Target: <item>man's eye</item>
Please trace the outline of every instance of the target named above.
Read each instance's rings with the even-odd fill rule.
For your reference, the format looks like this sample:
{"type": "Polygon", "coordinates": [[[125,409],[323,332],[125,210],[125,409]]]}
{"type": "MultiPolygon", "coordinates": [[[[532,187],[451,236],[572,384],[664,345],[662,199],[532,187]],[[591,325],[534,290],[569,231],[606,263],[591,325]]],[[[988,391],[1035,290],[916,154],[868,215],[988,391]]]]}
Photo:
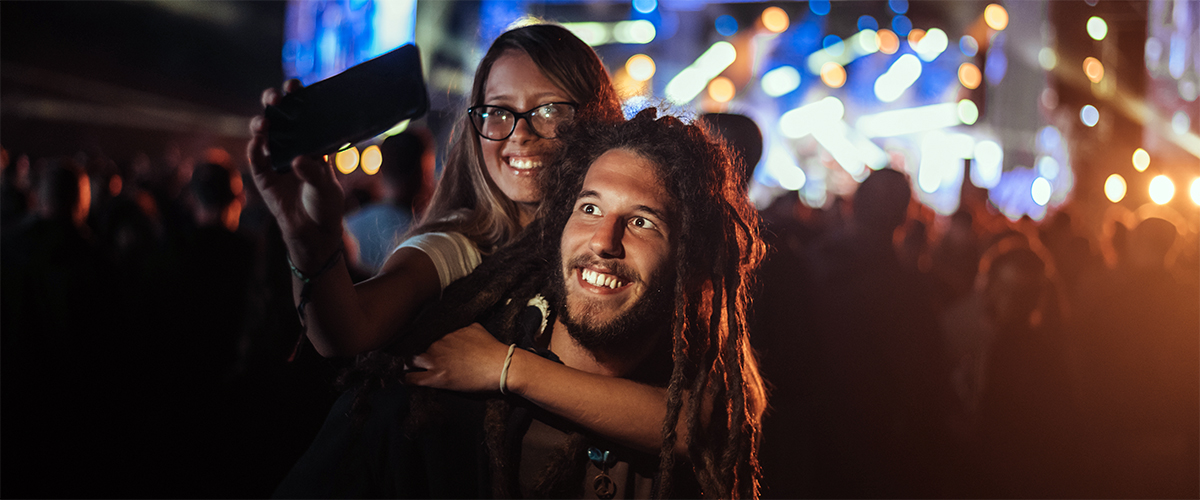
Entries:
{"type": "Polygon", "coordinates": [[[581,206],[581,211],[586,214],[593,214],[591,215],[599,214],[599,209],[596,205],[588,203],[581,206]]]}
{"type": "Polygon", "coordinates": [[[653,229],[657,227],[653,222],[646,218],[642,217],[634,217],[630,222],[633,226],[646,229],[653,229]]]}

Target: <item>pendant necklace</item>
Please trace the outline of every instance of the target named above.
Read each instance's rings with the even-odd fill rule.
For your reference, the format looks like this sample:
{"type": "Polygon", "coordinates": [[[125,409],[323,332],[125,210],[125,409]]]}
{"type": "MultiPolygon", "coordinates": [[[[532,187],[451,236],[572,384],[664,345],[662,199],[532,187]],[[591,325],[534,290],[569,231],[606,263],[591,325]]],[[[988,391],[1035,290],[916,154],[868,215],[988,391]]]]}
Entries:
{"type": "Polygon", "coordinates": [[[595,447],[588,448],[588,456],[592,463],[600,470],[600,474],[595,477],[592,483],[595,492],[598,498],[602,500],[610,500],[616,495],[616,486],[613,480],[607,473],[608,468],[616,462],[615,457],[607,450],[601,450],[595,447]]]}

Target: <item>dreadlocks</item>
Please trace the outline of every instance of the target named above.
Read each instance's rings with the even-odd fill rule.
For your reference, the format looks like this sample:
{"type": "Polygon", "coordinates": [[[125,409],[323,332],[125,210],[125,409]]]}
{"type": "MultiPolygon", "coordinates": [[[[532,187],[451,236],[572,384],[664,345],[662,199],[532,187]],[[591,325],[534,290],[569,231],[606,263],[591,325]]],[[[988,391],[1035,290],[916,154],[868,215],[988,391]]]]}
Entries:
{"type": "MultiPolygon", "coordinates": [[[[360,402],[365,391],[401,377],[406,354],[420,353],[442,335],[472,323],[478,315],[494,315],[498,329],[491,332],[503,343],[515,343],[517,315],[523,304],[546,288],[559,262],[561,236],[589,168],[605,151],[628,149],[652,162],[678,213],[679,228],[673,254],[675,283],[670,326],[670,371],[655,496],[671,495],[677,436],[676,425],[683,418],[687,429],[687,449],[700,486],[707,497],[757,498],[759,471],[757,455],[766,394],[748,338],[747,314],[752,276],[766,250],[758,235],[759,219],[741,189],[743,173],[733,167],[728,151],[699,128],[649,109],[621,124],[581,122],[558,134],[566,153],[555,168],[547,169],[541,180],[545,198],[539,216],[514,243],[492,254],[475,272],[447,287],[441,299],[417,319],[410,334],[387,350],[361,357],[353,376],[343,380],[360,388],[360,402]]],[[[507,442],[504,426],[513,407],[501,397],[488,402],[486,424],[495,495],[509,497],[518,492],[514,444],[507,442]]],[[[563,496],[573,494],[559,485],[545,492],[563,496]]],[[[573,436],[568,446],[578,449],[579,441],[573,436]]]]}

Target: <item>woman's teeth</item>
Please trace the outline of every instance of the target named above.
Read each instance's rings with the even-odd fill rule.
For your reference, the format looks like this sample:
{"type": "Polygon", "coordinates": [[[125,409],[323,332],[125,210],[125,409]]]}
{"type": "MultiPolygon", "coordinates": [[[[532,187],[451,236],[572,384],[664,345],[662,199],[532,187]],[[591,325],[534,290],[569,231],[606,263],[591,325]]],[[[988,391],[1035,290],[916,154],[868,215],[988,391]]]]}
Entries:
{"type": "Polygon", "coordinates": [[[588,283],[600,287],[606,287],[611,289],[615,289],[626,284],[618,280],[617,277],[600,273],[587,269],[581,269],[581,278],[588,283]]]}
{"type": "Polygon", "coordinates": [[[515,169],[522,170],[529,170],[541,167],[541,162],[532,159],[524,158],[510,158],[508,162],[509,166],[515,169]]]}

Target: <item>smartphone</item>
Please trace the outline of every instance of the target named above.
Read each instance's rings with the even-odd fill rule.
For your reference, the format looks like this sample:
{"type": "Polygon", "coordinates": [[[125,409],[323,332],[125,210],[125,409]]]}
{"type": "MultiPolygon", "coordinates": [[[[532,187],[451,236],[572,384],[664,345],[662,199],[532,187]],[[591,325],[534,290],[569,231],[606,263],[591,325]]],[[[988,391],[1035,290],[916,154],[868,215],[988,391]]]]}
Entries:
{"type": "Polygon", "coordinates": [[[423,76],[419,51],[415,44],[408,44],[347,69],[338,74],[286,95],[274,106],[267,106],[265,113],[268,120],[268,148],[275,172],[288,172],[295,156],[332,154],[344,146],[365,140],[385,132],[403,120],[419,117],[428,110],[429,100],[423,76]]]}

